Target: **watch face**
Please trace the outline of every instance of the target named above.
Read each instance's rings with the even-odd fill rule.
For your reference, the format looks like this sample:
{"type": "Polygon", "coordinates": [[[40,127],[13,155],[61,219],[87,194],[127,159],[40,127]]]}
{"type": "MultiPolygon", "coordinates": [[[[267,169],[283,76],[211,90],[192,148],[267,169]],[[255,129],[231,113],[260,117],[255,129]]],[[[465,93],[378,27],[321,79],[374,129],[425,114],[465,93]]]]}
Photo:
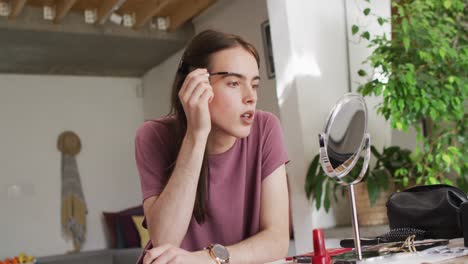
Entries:
{"type": "Polygon", "coordinates": [[[212,249],[215,256],[221,260],[223,260],[224,261],[229,259],[229,253],[225,247],[221,245],[217,244],[215,244],[212,249]]]}

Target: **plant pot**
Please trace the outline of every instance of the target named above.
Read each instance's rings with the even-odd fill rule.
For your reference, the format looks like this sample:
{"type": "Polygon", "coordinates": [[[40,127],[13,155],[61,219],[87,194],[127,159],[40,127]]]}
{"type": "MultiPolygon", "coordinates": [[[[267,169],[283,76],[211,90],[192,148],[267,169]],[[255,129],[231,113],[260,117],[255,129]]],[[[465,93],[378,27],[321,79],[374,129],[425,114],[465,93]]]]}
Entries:
{"type": "Polygon", "coordinates": [[[356,203],[359,225],[362,226],[383,225],[388,223],[386,203],[390,194],[394,192],[395,188],[393,183],[389,184],[388,190],[380,193],[372,208],[370,204],[367,188],[367,186],[365,183],[361,183],[354,186],[355,192],[356,203]]]}

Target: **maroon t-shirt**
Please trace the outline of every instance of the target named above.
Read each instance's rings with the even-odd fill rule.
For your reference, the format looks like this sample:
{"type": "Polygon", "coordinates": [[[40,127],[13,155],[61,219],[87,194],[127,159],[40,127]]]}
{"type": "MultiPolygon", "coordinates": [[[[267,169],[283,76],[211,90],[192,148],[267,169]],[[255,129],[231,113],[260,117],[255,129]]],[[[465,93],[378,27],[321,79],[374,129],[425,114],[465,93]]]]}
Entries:
{"type": "MultiPolygon", "coordinates": [[[[271,113],[257,110],[250,134],[245,138],[237,139],[232,147],[224,153],[209,156],[208,197],[207,207],[209,215],[201,226],[192,216],[186,235],[180,247],[189,251],[199,250],[213,243],[228,245],[237,243],[259,232],[260,224],[261,192],[262,181],[276,169],[288,161],[282,131],[279,120],[271,113]]],[[[173,117],[165,117],[160,119],[146,122],[138,129],[135,141],[136,153],[136,161],[140,176],[143,200],[151,196],[158,195],[163,191],[170,172],[169,167],[174,160],[173,117]]]]}

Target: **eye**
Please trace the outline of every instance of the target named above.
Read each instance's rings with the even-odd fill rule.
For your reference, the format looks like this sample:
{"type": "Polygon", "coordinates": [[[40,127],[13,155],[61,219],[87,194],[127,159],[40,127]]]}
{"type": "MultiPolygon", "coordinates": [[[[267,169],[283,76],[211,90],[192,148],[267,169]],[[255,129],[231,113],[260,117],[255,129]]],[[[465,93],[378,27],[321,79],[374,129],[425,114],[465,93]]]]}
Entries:
{"type": "Polygon", "coordinates": [[[231,87],[235,88],[240,86],[240,83],[237,81],[229,81],[228,84],[229,87],[231,87]]]}
{"type": "Polygon", "coordinates": [[[257,89],[261,86],[258,84],[252,84],[252,87],[253,89],[257,89]]]}

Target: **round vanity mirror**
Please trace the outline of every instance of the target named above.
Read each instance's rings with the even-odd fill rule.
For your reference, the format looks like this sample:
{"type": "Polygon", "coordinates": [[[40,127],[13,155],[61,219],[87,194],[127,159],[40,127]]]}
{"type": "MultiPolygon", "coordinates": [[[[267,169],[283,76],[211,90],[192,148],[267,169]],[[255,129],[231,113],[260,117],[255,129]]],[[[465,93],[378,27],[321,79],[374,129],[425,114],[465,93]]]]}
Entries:
{"type": "Polygon", "coordinates": [[[363,98],[357,94],[350,93],[343,96],[338,102],[332,110],[326,124],[324,133],[320,134],[321,159],[323,168],[328,176],[335,178],[340,184],[347,185],[357,183],[361,180],[364,174],[349,174],[361,156],[361,151],[368,148],[369,138],[367,134],[367,109],[363,98]]]}
{"type": "Polygon", "coordinates": [[[351,205],[351,214],[354,234],[355,256],[356,260],[361,260],[362,256],[358,223],[354,191],[354,184],[359,183],[365,174],[369,163],[370,155],[370,137],[367,133],[367,107],[361,95],[353,93],[349,93],[344,95],[337,103],[332,110],[329,116],[325,127],[325,131],[319,135],[320,153],[320,161],[325,174],[333,178],[341,184],[348,186],[349,201],[351,205]],[[352,169],[361,158],[363,159],[362,167],[360,171],[351,173],[352,169]]]}

